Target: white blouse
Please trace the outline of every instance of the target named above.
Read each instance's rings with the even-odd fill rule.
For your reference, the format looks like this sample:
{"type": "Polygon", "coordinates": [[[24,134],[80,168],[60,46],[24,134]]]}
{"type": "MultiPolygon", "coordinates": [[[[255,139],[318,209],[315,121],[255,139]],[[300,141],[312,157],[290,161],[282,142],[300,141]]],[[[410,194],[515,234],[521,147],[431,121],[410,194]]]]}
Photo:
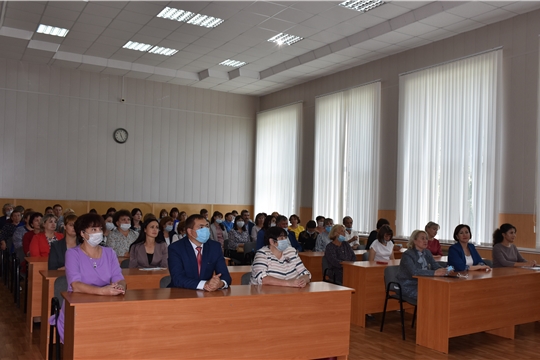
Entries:
{"type": "Polygon", "coordinates": [[[393,242],[389,241],[384,245],[376,239],[372,244],[370,248],[374,250],[376,254],[374,260],[375,261],[389,261],[390,257],[393,252],[393,248],[394,246],[393,242]]]}

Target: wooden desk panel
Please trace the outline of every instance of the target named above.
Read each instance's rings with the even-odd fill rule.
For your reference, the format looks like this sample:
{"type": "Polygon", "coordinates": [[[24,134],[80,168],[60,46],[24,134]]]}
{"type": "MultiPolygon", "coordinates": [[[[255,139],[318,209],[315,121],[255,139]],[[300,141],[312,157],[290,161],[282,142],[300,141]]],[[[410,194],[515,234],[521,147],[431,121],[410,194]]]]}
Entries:
{"type": "Polygon", "coordinates": [[[449,338],[484,331],[507,338],[513,339],[515,325],[532,322],[540,320],[540,304],[538,300],[540,296],[540,273],[531,270],[515,268],[496,268],[492,272],[470,271],[468,279],[436,277],[419,277],[418,315],[416,343],[447,354],[449,338]]]}
{"type": "Polygon", "coordinates": [[[42,294],[41,290],[42,286],[42,278],[39,273],[39,272],[48,268],[48,257],[26,257],[25,259],[28,264],[28,270],[27,279],[28,283],[27,310],[27,316],[26,318],[27,328],[29,332],[33,332],[33,323],[35,317],[39,317],[41,313],[41,306],[42,294]]]}
{"type": "MultiPolygon", "coordinates": [[[[343,265],[344,272],[343,285],[356,290],[353,294],[352,299],[351,323],[365,328],[365,318],[366,314],[378,313],[383,312],[384,308],[385,294],[384,270],[387,266],[400,265],[400,259],[391,261],[386,265],[368,261],[356,262],[344,262],[343,265]]],[[[399,310],[399,303],[396,301],[388,301],[387,311],[399,310]]],[[[447,261],[447,257],[438,257],[435,261],[447,261]]],[[[408,304],[404,304],[405,309],[414,307],[408,304]]]]}
{"type": "MultiPolygon", "coordinates": [[[[312,276],[310,281],[323,281],[322,262],[322,257],[324,256],[324,252],[300,252],[299,255],[304,265],[310,272],[312,276]]],[[[358,261],[362,261],[362,257],[366,250],[354,250],[354,252],[358,261]]]]}
{"type": "Polygon", "coordinates": [[[349,351],[351,289],[325,283],[310,283],[305,289],[270,286],[233,286],[229,289],[212,293],[182,289],[131,290],[123,296],[109,297],[70,293],[64,293],[66,313],[64,355],[66,359],[136,358],[141,359],[168,359],[180,357],[194,359],[246,359],[325,358],[337,355],[339,359],[347,359],[349,351]],[[247,344],[258,344],[249,351],[230,351],[230,349],[244,349],[247,344]],[[244,325],[230,327],[232,322],[244,325]],[[304,339],[318,339],[308,343],[304,339]],[[120,341],[117,334],[123,334],[120,341]]]}
{"type": "Polygon", "coordinates": [[[232,284],[229,285],[241,285],[241,277],[246,273],[251,273],[251,265],[243,265],[239,266],[228,266],[228,269],[232,279],[232,284]]]}

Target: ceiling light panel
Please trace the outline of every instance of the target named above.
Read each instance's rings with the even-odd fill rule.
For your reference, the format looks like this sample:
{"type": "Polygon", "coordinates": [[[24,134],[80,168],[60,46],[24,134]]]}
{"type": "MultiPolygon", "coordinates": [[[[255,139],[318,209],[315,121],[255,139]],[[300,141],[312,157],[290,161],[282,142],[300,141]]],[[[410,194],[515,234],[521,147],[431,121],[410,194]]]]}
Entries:
{"type": "Polygon", "coordinates": [[[223,23],[223,19],[213,17],[208,15],[198,14],[191,12],[174,8],[166,7],[156,16],[161,18],[183,22],[190,24],[208,28],[214,28],[223,23]]]}
{"type": "Polygon", "coordinates": [[[152,45],[141,43],[130,41],[129,41],[122,47],[126,49],[127,49],[140,51],[145,52],[152,48],[152,45]]]}
{"type": "Polygon", "coordinates": [[[149,53],[157,54],[160,55],[171,56],[177,53],[179,51],[175,49],[174,49],[157,46],[154,46],[154,47],[150,49],[149,53]]]}
{"type": "Polygon", "coordinates": [[[348,0],[344,2],[339,4],[341,6],[346,8],[355,10],[363,13],[373,9],[385,3],[381,0],[348,0]]]}
{"type": "Polygon", "coordinates": [[[218,64],[220,65],[234,67],[240,67],[246,65],[246,62],[239,61],[235,60],[228,59],[218,64]]]}
{"type": "Polygon", "coordinates": [[[267,40],[270,42],[273,42],[278,44],[279,45],[285,44],[290,45],[291,45],[303,39],[303,38],[298,36],[286,34],[285,33],[281,33],[267,40]]]}
{"type": "Polygon", "coordinates": [[[42,24],[40,24],[37,30],[38,33],[62,37],[64,37],[68,34],[69,30],[68,29],[60,28],[42,24]]]}

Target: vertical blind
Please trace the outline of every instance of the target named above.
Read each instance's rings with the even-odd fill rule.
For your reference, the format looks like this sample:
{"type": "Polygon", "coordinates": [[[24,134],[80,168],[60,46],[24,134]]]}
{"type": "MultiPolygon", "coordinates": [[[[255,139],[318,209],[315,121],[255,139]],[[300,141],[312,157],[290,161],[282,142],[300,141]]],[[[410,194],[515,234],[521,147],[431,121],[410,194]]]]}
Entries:
{"type": "Polygon", "coordinates": [[[380,114],[380,81],[344,91],[321,97],[316,99],[314,185],[313,208],[313,217],[320,215],[332,218],[335,223],[341,223],[344,216],[351,216],[354,220],[354,229],[369,230],[376,221],[378,206],[379,142],[380,114]]]}
{"type": "Polygon", "coordinates": [[[497,127],[501,113],[498,109],[500,97],[502,60],[502,49],[405,75],[400,77],[398,168],[396,219],[398,234],[408,236],[414,229],[423,229],[427,222],[434,221],[440,224],[439,239],[453,239],[453,229],[460,223],[468,224],[471,228],[474,242],[489,242],[495,226],[498,212],[497,189],[498,184],[497,155],[497,127]]]}
{"type": "Polygon", "coordinates": [[[276,211],[281,214],[290,215],[298,211],[298,200],[299,150],[299,135],[300,121],[302,117],[302,102],[257,114],[255,194],[255,213],[264,212],[269,213],[276,211]]]}

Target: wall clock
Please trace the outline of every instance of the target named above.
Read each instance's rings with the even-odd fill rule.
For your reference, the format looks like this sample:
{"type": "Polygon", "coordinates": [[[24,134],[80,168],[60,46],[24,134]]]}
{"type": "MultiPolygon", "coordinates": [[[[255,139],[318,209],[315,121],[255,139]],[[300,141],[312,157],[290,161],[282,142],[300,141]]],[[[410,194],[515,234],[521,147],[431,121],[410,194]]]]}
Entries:
{"type": "Polygon", "coordinates": [[[117,128],[119,129],[114,130],[113,135],[114,140],[118,143],[121,144],[125,143],[127,141],[128,137],[128,133],[126,129],[122,128],[117,128]]]}

